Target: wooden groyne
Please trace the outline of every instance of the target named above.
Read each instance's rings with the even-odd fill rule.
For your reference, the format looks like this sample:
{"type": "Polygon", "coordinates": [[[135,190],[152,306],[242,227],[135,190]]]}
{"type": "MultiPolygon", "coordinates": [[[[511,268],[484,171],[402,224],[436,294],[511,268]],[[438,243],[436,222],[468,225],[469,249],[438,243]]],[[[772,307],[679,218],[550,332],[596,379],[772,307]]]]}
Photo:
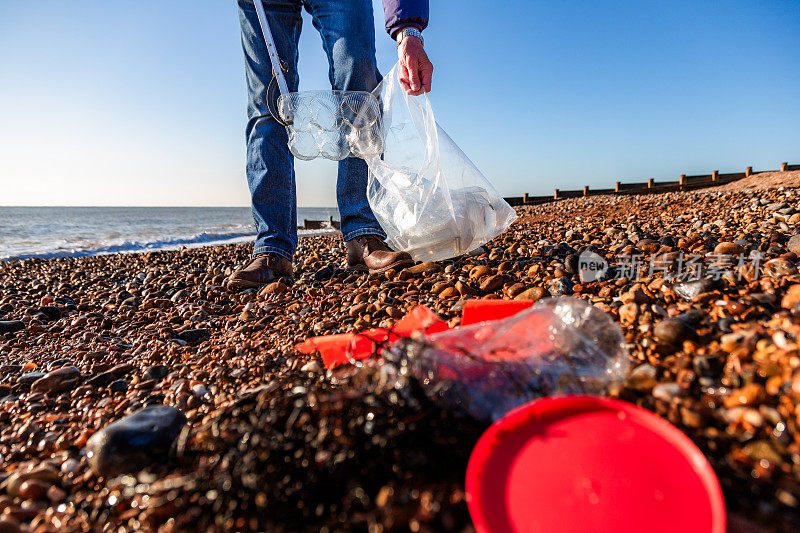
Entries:
{"type": "MultiPolygon", "coordinates": [[[[634,195],[693,190],[722,185],[742,179],[761,172],[775,172],[770,170],[754,171],[749,165],[744,172],[734,173],[720,173],[717,169],[706,175],[680,175],[677,180],[656,181],[653,177],[643,181],[628,183],[617,181],[613,188],[594,189],[587,185],[578,190],[563,190],[556,188],[553,195],[536,196],[527,194],[515,197],[506,197],[505,200],[512,206],[541,204],[568,198],[602,195],[634,195]]],[[[800,164],[789,165],[786,161],[780,165],[780,171],[800,170],[800,164]]]]}

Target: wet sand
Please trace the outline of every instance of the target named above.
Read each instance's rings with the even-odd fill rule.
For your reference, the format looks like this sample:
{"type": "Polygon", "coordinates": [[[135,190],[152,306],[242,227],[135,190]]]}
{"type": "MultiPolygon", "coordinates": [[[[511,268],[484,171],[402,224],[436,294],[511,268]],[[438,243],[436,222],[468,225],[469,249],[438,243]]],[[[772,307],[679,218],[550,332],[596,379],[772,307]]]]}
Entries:
{"type": "Polygon", "coordinates": [[[467,458],[485,424],[451,418],[426,401],[412,383],[399,390],[387,388],[377,368],[342,367],[327,373],[316,358],[298,354],[292,346],[310,336],[388,325],[422,302],[456,326],[466,298],[537,298],[569,294],[589,300],[615,318],[630,345],[633,370],[625,386],[611,394],[650,409],[676,425],[702,449],[720,478],[733,524],[757,531],[790,531],[800,523],[800,356],[800,294],[798,189],[677,193],[638,197],[595,197],[520,208],[521,220],[479,254],[376,276],[343,270],[344,252],[339,236],[302,239],[294,278],[234,295],[223,288],[225,277],[248,259],[248,244],[163,252],[0,263],[0,452],[3,463],[0,490],[0,531],[139,530],[180,531],[274,530],[471,531],[463,485],[467,458]],[[656,258],[661,268],[639,280],[615,277],[602,281],[582,281],[576,267],[579,253],[589,247],[611,264],[624,264],[627,257],[656,258]],[[683,255],[736,257],[717,279],[685,283],[664,280],[683,255]],[[764,255],[757,273],[749,261],[737,262],[755,251],[764,255]],[[126,418],[146,407],[147,425],[126,418]]]}

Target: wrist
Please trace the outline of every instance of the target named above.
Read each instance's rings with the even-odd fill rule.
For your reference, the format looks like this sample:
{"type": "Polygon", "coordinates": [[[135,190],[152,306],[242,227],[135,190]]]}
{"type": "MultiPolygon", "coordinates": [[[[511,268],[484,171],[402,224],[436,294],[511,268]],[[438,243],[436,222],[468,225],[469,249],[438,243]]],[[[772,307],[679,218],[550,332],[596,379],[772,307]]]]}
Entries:
{"type": "Polygon", "coordinates": [[[420,44],[424,46],[424,39],[421,32],[417,27],[413,26],[406,26],[399,29],[395,35],[398,47],[406,38],[414,38],[418,40],[420,44]]]}

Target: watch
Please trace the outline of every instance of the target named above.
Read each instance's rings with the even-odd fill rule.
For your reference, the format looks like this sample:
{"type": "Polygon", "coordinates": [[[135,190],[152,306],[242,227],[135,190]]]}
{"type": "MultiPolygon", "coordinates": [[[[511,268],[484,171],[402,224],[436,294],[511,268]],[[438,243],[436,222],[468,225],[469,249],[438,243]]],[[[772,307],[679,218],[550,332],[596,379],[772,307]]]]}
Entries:
{"type": "Polygon", "coordinates": [[[405,27],[397,33],[396,39],[398,47],[402,41],[404,37],[410,36],[417,37],[421,42],[424,46],[424,40],[421,31],[414,27],[405,27]]]}

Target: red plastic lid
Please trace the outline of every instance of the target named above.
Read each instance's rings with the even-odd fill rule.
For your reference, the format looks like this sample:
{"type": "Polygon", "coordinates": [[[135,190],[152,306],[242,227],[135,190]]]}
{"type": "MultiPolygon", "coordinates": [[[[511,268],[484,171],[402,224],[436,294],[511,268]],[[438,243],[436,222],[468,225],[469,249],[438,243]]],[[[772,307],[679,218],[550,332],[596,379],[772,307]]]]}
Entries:
{"type": "Polygon", "coordinates": [[[586,396],[568,396],[534,401],[517,408],[495,423],[482,435],[471,455],[466,478],[467,502],[477,532],[561,532],[637,532],[725,533],[725,509],[720,485],[710,465],[698,448],[679,430],[653,413],[626,402],[586,396]]]}

